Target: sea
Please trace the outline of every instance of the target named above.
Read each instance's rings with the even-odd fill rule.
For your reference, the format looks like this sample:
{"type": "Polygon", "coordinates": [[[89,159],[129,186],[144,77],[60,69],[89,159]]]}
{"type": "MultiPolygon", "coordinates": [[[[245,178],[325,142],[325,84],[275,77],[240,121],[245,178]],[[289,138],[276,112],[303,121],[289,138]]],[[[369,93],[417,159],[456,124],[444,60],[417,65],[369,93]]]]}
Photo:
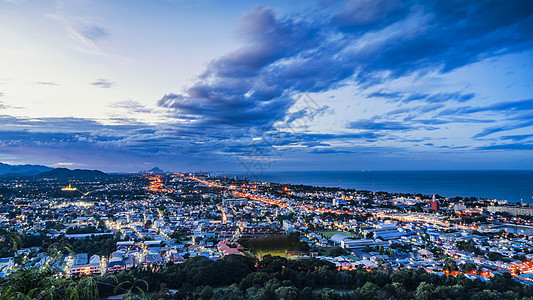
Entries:
{"type": "Polygon", "coordinates": [[[337,187],[378,192],[382,191],[394,193],[405,193],[429,195],[436,194],[445,197],[472,197],[502,200],[513,202],[533,203],[533,170],[514,171],[490,170],[469,170],[419,171],[373,171],[364,170],[360,171],[266,171],[252,174],[243,172],[220,172],[213,175],[243,178],[276,183],[299,184],[314,186],[337,187]]]}

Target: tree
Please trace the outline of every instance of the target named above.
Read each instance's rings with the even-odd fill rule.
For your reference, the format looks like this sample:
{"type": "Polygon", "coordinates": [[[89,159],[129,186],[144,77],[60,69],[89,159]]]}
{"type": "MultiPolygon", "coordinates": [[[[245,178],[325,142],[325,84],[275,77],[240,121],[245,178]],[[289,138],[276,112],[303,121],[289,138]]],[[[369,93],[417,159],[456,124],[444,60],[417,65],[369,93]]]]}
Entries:
{"type": "Polygon", "coordinates": [[[199,297],[203,300],[208,300],[214,297],[214,293],[213,288],[208,285],[204,287],[199,294],[199,297]]]}
{"type": "Polygon", "coordinates": [[[61,273],[59,255],[56,254],[50,258],[49,263],[43,267],[35,267],[28,264],[24,264],[18,268],[9,276],[4,280],[0,282],[0,299],[91,299],[98,299],[99,295],[98,284],[94,278],[90,277],[84,278],[76,282],[71,278],[66,278],[62,276],[55,276],[61,273]]]}
{"type": "Polygon", "coordinates": [[[386,287],[386,289],[389,293],[390,294],[394,296],[398,299],[406,299],[410,298],[409,295],[409,293],[403,285],[397,282],[393,282],[395,283],[389,284],[386,287]]]}
{"type": "Polygon", "coordinates": [[[466,263],[459,266],[461,267],[463,271],[468,272],[476,271],[477,269],[477,268],[476,264],[472,263],[466,263]]]}
{"type": "Polygon", "coordinates": [[[417,300],[429,300],[434,299],[436,298],[434,294],[435,287],[433,284],[425,282],[421,282],[418,287],[417,287],[415,296],[417,300]]]}
{"type": "Polygon", "coordinates": [[[448,257],[445,261],[445,263],[443,269],[450,272],[455,271],[459,270],[458,269],[456,264],[455,261],[449,258],[448,257]]]}
{"type": "Polygon", "coordinates": [[[315,297],[313,296],[315,296],[312,289],[310,287],[306,287],[300,291],[299,294],[299,299],[313,300],[315,297]]]}
{"type": "Polygon", "coordinates": [[[324,253],[324,255],[332,257],[335,257],[345,255],[347,254],[347,252],[344,248],[338,247],[330,247],[332,248],[327,248],[327,249],[324,253]]]}
{"type": "MultiPolygon", "coordinates": [[[[341,298],[340,296],[335,290],[331,289],[325,289],[320,293],[319,298],[319,299],[324,300],[338,300],[341,298]]],[[[370,297],[369,299],[371,299],[370,297]]]]}
{"type": "Polygon", "coordinates": [[[145,292],[148,291],[149,286],[147,282],[144,280],[133,277],[133,281],[124,281],[119,283],[115,288],[114,293],[116,293],[119,291],[125,291],[127,295],[123,298],[133,299],[138,298],[140,297],[135,296],[134,293],[138,293],[142,295],[141,296],[143,299],[145,296],[145,292]]]}
{"type": "Polygon", "coordinates": [[[275,293],[278,298],[281,298],[287,300],[293,300],[297,299],[298,295],[298,290],[296,287],[292,286],[282,286],[284,287],[279,287],[279,288],[275,290],[275,293]]]}
{"type": "Polygon", "coordinates": [[[374,299],[379,287],[374,283],[370,282],[366,282],[361,288],[360,290],[361,298],[364,299],[374,299]]]}
{"type": "Polygon", "coordinates": [[[108,228],[107,227],[104,221],[103,220],[99,220],[98,223],[98,227],[100,230],[104,230],[108,228]]]}
{"type": "Polygon", "coordinates": [[[460,241],[455,243],[456,247],[460,250],[466,251],[472,253],[479,255],[481,255],[484,253],[472,242],[460,241]]]}
{"type": "Polygon", "coordinates": [[[7,239],[9,242],[10,247],[12,252],[15,253],[21,248],[22,244],[22,239],[20,235],[16,231],[12,231],[7,235],[7,239]]]}

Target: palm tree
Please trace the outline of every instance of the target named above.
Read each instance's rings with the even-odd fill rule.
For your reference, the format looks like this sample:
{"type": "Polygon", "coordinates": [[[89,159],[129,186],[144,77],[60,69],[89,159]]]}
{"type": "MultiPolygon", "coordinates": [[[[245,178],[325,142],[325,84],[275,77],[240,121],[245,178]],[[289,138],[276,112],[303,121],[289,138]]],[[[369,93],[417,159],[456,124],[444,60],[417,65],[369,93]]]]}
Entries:
{"type": "Polygon", "coordinates": [[[15,231],[13,231],[8,234],[7,238],[9,241],[10,246],[11,244],[11,249],[15,254],[22,246],[23,245],[21,236],[15,231]]]}
{"type": "Polygon", "coordinates": [[[148,288],[148,283],[145,281],[141,279],[135,278],[133,278],[133,282],[129,281],[125,281],[116,286],[115,291],[116,294],[119,290],[123,291],[127,291],[125,297],[124,295],[124,299],[144,299],[145,297],[145,289],[147,292],[148,288]],[[142,296],[140,297],[133,293],[138,293],[142,296]],[[125,287],[129,286],[129,288],[125,287]]]}

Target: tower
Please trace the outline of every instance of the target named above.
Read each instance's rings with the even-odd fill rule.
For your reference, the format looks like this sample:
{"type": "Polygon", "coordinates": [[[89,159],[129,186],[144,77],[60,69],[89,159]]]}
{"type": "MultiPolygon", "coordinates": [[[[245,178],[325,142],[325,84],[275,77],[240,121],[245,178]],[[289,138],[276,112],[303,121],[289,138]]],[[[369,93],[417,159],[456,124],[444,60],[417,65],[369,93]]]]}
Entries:
{"type": "Polygon", "coordinates": [[[435,211],[438,211],[440,207],[439,208],[439,203],[436,199],[435,193],[434,195],[433,193],[431,204],[431,209],[435,211]]]}

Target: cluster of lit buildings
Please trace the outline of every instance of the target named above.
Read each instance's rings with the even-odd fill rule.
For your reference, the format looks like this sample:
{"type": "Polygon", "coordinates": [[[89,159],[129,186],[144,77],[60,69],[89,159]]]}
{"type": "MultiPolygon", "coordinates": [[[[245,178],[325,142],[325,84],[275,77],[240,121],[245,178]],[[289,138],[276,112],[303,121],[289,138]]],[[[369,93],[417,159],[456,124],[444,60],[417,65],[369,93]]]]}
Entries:
{"type": "MultiPolygon", "coordinates": [[[[19,189],[21,184],[36,185],[40,191],[6,197],[0,209],[0,226],[23,235],[42,235],[49,239],[62,238],[83,240],[98,235],[119,239],[113,249],[101,256],[92,253],[82,252],[64,257],[61,265],[66,275],[76,277],[125,270],[138,266],[161,268],[170,262],[181,263],[192,257],[201,256],[216,260],[226,255],[245,255],[246,250],[237,242],[241,239],[251,239],[293,233],[299,234],[301,242],[309,246],[310,251],[287,251],[287,257],[297,259],[323,259],[332,262],[340,269],[367,268],[421,268],[440,275],[464,274],[473,279],[478,278],[484,280],[494,274],[508,272],[526,284],[533,275],[533,225],[529,219],[530,207],[500,206],[507,203],[454,201],[434,196],[420,197],[363,191],[286,185],[237,179],[213,178],[205,174],[167,174],[131,175],[104,182],[76,182],[76,185],[52,182],[3,183],[8,186],[19,189]],[[332,249],[340,249],[335,255],[327,253],[332,249]],[[61,191],[68,195],[54,194],[49,191],[61,191]]],[[[4,266],[1,276],[5,276],[22,262],[21,257],[28,257],[27,262],[37,265],[46,262],[45,249],[21,249],[9,257],[0,258],[0,267],[4,266]]]]}

